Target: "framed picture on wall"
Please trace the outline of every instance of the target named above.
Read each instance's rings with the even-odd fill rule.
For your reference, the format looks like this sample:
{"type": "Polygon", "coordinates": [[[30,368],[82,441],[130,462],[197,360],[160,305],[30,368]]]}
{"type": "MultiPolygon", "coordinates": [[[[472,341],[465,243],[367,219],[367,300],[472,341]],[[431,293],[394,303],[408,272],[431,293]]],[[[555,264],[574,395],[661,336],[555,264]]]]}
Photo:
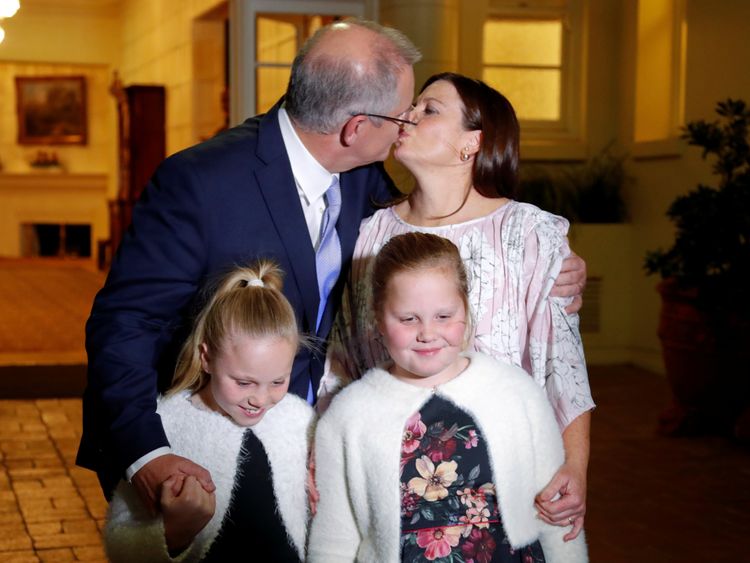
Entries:
{"type": "Polygon", "coordinates": [[[20,76],[15,78],[18,122],[18,144],[37,145],[62,145],[66,144],[85,145],[87,140],[86,84],[84,76],[70,76],[24,77],[20,76]]]}

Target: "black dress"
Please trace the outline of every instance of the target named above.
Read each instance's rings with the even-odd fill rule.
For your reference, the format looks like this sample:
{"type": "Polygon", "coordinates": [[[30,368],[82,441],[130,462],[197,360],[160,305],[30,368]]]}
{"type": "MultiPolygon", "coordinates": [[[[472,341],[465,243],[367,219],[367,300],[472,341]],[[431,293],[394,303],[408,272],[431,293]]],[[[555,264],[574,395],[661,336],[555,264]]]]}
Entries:
{"type": "Polygon", "coordinates": [[[300,558],[287,533],[278,511],[274,494],[270,467],[266,453],[260,441],[250,429],[243,434],[243,444],[238,464],[239,475],[235,482],[230,506],[226,514],[220,531],[203,561],[215,563],[239,560],[275,563],[300,563],[300,558]]]}
{"type": "Polygon", "coordinates": [[[511,548],[502,525],[487,448],[480,429],[469,415],[452,403],[434,395],[424,406],[407,421],[402,442],[401,461],[401,560],[408,563],[437,561],[443,563],[541,563],[545,561],[541,546],[538,541],[517,550],[511,548]]]}

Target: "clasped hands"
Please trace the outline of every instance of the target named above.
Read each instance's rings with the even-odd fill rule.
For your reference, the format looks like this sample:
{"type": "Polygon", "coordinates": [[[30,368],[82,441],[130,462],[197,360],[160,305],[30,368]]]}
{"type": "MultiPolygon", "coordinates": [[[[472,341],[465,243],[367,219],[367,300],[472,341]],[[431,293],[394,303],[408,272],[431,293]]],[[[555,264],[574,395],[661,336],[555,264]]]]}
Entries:
{"type": "Polygon", "coordinates": [[[201,466],[185,458],[172,454],[166,454],[150,461],[135,473],[131,481],[148,511],[154,516],[160,511],[163,517],[166,543],[171,554],[184,550],[211,519],[216,508],[215,486],[208,471],[201,466]]]}

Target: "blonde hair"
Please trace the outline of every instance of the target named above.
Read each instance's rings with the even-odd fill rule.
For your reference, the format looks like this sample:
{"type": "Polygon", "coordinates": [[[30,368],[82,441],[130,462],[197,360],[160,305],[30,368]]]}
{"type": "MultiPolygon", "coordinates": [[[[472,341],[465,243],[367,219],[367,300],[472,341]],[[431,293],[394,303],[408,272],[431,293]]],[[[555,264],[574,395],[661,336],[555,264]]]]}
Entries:
{"type": "Polygon", "coordinates": [[[450,240],[428,233],[410,232],[395,236],[386,243],[375,257],[372,273],[372,303],[374,315],[377,322],[381,322],[385,302],[387,298],[388,283],[396,274],[406,271],[416,271],[435,268],[444,269],[448,275],[453,275],[456,283],[456,288],[463,302],[466,318],[465,345],[473,333],[473,326],[469,301],[469,283],[466,270],[458,249],[450,240]]]}
{"type": "Polygon", "coordinates": [[[299,334],[294,310],[281,291],[283,286],[283,271],[272,260],[260,260],[249,266],[237,267],[219,281],[218,287],[197,317],[190,335],[183,345],[177,360],[172,385],[166,395],[172,395],[183,390],[198,391],[208,383],[209,377],[202,369],[201,358],[201,345],[205,344],[211,352],[219,351],[227,337],[239,334],[257,338],[270,337],[283,338],[299,346],[305,339],[299,334]]]}

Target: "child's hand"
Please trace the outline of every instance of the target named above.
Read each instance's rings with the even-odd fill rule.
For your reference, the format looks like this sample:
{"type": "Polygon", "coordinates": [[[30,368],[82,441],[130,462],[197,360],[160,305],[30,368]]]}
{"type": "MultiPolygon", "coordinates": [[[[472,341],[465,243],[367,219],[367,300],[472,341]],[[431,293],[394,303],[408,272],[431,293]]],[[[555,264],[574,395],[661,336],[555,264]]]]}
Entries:
{"type": "Polygon", "coordinates": [[[194,476],[172,475],[163,483],[160,500],[164,524],[166,542],[170,553],[185,549],[210,520],[215,511],[215,493],[208,493],[194,476]]]}
{"type": "Polygon", "coordinates": [[[137,492],[150,514],[154,516],[159,512],[158,500],[163,483],[170,477],[178,475],[184,476],[191,475],[195,477],[200,481],[207,492],[213,492],[215,488],[209,472],[204,468],[185,458],[172,454],[166,454],[153,459],[136,472],[131,481],[137,492]]]}
{"type": "Polygon", "coordinates": [[[314,448],[311,448],[308,460],[308,470],[307,483],[308,501],[310,506],[311,514],[315,516],[317,508],[317,504],[320,499],[320,496],[315,483],[315,459],[314,448]]]}

